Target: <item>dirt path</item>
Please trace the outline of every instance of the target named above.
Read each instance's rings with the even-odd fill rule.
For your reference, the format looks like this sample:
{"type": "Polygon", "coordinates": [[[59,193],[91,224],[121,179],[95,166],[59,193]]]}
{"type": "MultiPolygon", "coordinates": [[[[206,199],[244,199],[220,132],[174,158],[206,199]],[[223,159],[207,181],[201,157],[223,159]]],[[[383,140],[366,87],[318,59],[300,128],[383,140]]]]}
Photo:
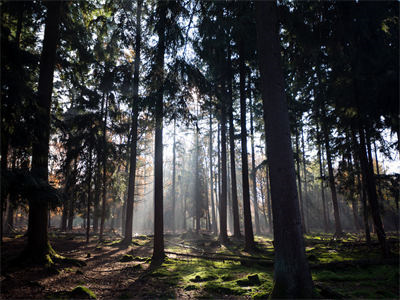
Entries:
{"type": "MultiPolygon", "coordinates": [[[[8,299],[15,298],[26,298],[35,299],[49,297],[61,291],[69,291],[79,285],[87,287],[93,291],[98,298],[115,298],[136,282],[140,275],[142,275],[149,266],[146,262],[135,261],[127,262],[119,262],[125,253],[134,256],[148,257],[151,253],[151,241],[147,241],[142,245],[138,245],[131,247],[123,247],[117,244],[111,245],[98,245],[96,241],[86,244],[82,238],[75,238],[72,240],[65,239],[52,239],[51,243],[54,249],[60,254],[64,256],[81,260],[85,262],[87,266],[79,267],[67,267],[60,270],[58,275],[41,267],[29,267],[1,276],[1,288],[2,298],[8,299]]],[[[16,256],[23,247],[25,240],[24,238],[14,239],[7,239],[6,237],[2,251],[2,256],[6,259],[16,256]]]]}

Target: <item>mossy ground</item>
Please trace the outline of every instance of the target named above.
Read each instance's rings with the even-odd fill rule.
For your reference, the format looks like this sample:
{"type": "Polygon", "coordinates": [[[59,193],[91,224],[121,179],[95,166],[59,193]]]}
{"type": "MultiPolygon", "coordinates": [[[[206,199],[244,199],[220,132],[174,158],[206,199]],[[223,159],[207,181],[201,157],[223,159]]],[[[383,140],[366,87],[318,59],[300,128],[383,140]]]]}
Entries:
{"type": "MultiPolygon", "coordinates": [[[[215,237],[206,234],[198,235],[193,234],[173,235],[166,236],[166,251],[169,255],[159,267],[151,266],[152,238],[145,236],[134,236],[131,246],[122,245],[119,239],[109,237],[99,245],[95,239],[89,244],[84,243],[84,236],[75,235],[72,239],[54,234],[51,238],[51,243],[57,252],[68,259],[79,259],[85,261],[87,265],[66,265],[56,273],[44,272],[39,268],[33,269],[26,267],[19,271],[8,273],[2,276],[1,287],[2,297],[7,298],[62,298],[78,286],[87,287],[99,298],[117,298],[121,299],[146,298],[268,298],[273,286],[273,266],[262,262],[273,260],[274,250],[271,238],[256,235],[258,252],[253,254],[245,253],[243,242],[236,240],[222,246],[215,237]]],[[[368,247],[359,235],[348,235],[339,240],[334,239],[332,235],[315,235],[306,236],[306,253],[312,268],[312,274],[318,296],[322,298],[399,298],[399,265],[390,263],[379,265],[380,249],[375,240],[372,246],[368,247]],[[357,264],[360,260],[377,261],[377,264],[367,265],[357,264]]],[[[10,254],[9,250],[23,248],[23,239],[6,240],[1,259],[10,254]]],[[[391,236],[392,259],[399,255],[399,247],[397,237],[391,236]]]]}

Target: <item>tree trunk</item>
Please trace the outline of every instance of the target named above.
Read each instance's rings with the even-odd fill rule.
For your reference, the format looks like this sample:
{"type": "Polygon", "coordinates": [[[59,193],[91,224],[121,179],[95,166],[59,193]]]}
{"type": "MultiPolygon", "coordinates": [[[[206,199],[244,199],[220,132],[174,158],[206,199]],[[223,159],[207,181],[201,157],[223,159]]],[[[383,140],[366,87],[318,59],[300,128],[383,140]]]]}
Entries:
{"type": "Polygon", "coordinates": [[[94,199],[93,218],[93,232],[96,233],[98,232],[99,208],[101,185],[100,178],[100,163],[99,154],[97,151],[97,160],[96,164],[97,164],[96,168],[95,181],[95,188],[94,199]]]}
{"type": "Polygon", "coordinates": [[[297,183],[299,194],[300,213],[303,233],[307,232],[304,215],[304,203],[302,195],[303,195],[302,190],[301,178],[300,173],[300,159],[299,140],[299,136],[296,128],[296,134],[295,138],[296,144],[296,159],[297,173],[296,171],[297,179],[297,183]]]}
{"type": "Polygon", "coordinates": [[[88,186],[87,205],[87,211],[86,230],[86,243],[89,243],[90,233],[90,207],[92,199],[91,195],[92,173],[92,148],[90,145],[89,153],[89,157],[88,176],[88,186]]]}
{"type": "MultiPolygon", "coordinates": [[[[365,235],[366,239],[366,242],[369,246],[371,243],[371,239],[368,218],[368,213],[366,195],[366,183],[364,175],[361,179],[360,172],[358,172],[357,175],[357,179],[358,187],[360,198],[360,202],[362,203],[363,211],[363,218],[365,235]]],[[[351,129],[352,138],[354,146],[354,150],[358,155],[358,169],[362,168],[361,167],[359,146],[355,133],[354,123],[351,129]]]]}
{"type": "Polygon", "coordinates": [[[231,198],[232,209],[233,223],[233,236],[236,238],[240,238],[241,234],[240,229],[239,208],[238,204],[237,187],[236,173],[235,160],[235,138],[233,114],[233,106],[232,83],[232,69],[231,54],[230,47],[228,47],[228,61],[227,59],[229,73],[227,81],[228,83],[229,113],[229,133],[230,155],[230,164],[231,198]]]}
{"type": "Polygon", "coordinates": [[[329,228],[328,223],[327,211],[325,195],[324,182],[324,171],[322,163],[322,155],[321,142],[319,138],[319,128],[317,123],[317,127],[318,141],[317,140],[318,148],[318,155],[319,165],[320,181],[320,185],[321,195],[323,207],[323,217],[324,231],[328,233],[329,228]]]}
{"type": "Polygon", "coordinates": [[[374,148],[374,152],[376,168],[376,173],[378,181],[377,183],[378,193],[382,206],[382,215],[384,215],[384,206],[385,200],[384,196],[382,192],[382,188],[380,183],[380,179],[379,162],[378,160],[376,143],[375,141],[373,142],[374,148]]]}
{"type": "Polygon", "coordinates": [[[175,217],[176,203],[176,116],[174,119],[173,138],[173,160],[172,165],[173,163],[172,182],[172,231],[175,235],[176,227],[175,217]]]}
{"type": "Polygon", "coordinates": [[[163,123],[163,103],[164,81],[164,57],[166,45],[165,44],[165,27],[167,8],[168,2],[157,2],[157,9],[160,20],[157,29],[158,40],[155,69],[155,74],[157,87],[155,109],[155,131],[154,176],[154,247],[152,260],[157,263],[163,261],[165,256],[164,249],[164,241],[163,204],[163,123]]]}
{"type": "Polygon", "coordinates": [[[301,134],[302,154],[303,167],[304,191],[304,220],[305,224],[304,225],[307,230],[310,230],[310,226],[309,209],[310,211],[309,203],[307,187],[307,174],[306,161],[305,150],[304,135],[303,128],[301,125],[301,134]]]}
{"type": "Polygon", "coordinates": [[[134,205],[135,183],[136,175],[136,168],[137,152],[138,120],[139,84],[139,72],[140,62],[141,40],[141,20],[142,0],[137,0],[136,19],[136,29],[135,52],[134,72],[133,87],[132,112],[132,123],[131,125],[132,135],[130,147],[130,162],[128,188],[126,204],[125,227],[124,243],[129,244],[132,242],[133,211],[134,205]]]}
{"type": "Polygon", "coordinates": [[[272,235],[273,231],[273,220],[271,204],[270,182],[269,179],[269,169],[267,165],[266,170],[265,178],[266,192],[266,197],[268,213],[268,219],[269,231],[272,235]]]}
{"type": "MultiPolygon", "coordinates": [[[[267,227],[269,230],[268,225],[269,227],[268,223],[266,211],[266,201],[265,197],[266,191],[264,194],[263,188],[261,183],[260,191],[261,189],[261,193],[262,209],[263,207],[262,211],[264,219],[265,227],[265,232],[267,232],[267,227]]],[[[263,183],[263,180],[262,181],[263,183]]]]}
{"type": "Polygon", "coordinates": [[[372,217],[374,222],[374,228],[375,228],[382,251],[382,254],[385,258],[389,252],[387,246],[386,240],[386,236],[381,219],[379,211],[379,206],[377,198],[376,187],[374,177],[372,173],[371,166],[368,165],[368,160],[366,151],[366,144],[364,130],[362,126],[359,121],[358,128],[360,141],[359,148],[359,154],[363,178],[365,178],[365,185],[368,196],[371,212],[372,217]]]}
{"type": "MultiPolygon", "coordinates": [[[[329,134],[326,122],[323,122],[322,126],[323,128],[324,139],[326,155],[327,159],[328,167],[329,181],[332,197],[332,201],[334,210],[335,228],[335,236],[340,236],[342,233],[342,229],[339,211],[339,209],[336,190],[335,181],[333,170],[329,140],[329,134]]],[[[323,115],[325,117],[326,117],[324,113],[323,115]]]]}
{"type": "MultiPolygon", "coordinates": [[[[100,227],[99,240],[102,241],[103,239],[104,230],[105,224],[106,205],[107,189],[107,176],[106,172],[107,160],[107,143],[106,139],[107,135],[107,127],[108,105],[108,93],[106,93],[105,100],[104,122],[103,123],[103,146],[102,169],[102,198],[100,227]]],[[[104,99],[104,94],[103,97],[104,99]]]]}
{"type": "Polygon", "coordinates": [[[249,93],[248,93],[250,101],[250,116],[251,150],[251,158],[252,170],[251,174],[253,186],[253,200],[255,219],[256,234],[259,235],[261,234],[260,227],[259,217],[259,213],[257,197],[257,179],[256,175],[255,158],[254,134],[254,126],[253,117],[254,111],[251,92],[250,81],[250,75],[249,78],[249,93]]]}
{"type": "Polygon", "coordinates": [[[214,190],[213,181],[213,161],[212,156],[213,158],[212,149],[212,115],[211,106],[211,102],[210,100],[210,105],[209,134],[209,149],[210,169],[210,191],[212,214],[212,230],[213,234],[217,235],[217,227],[215,210],[214,201],[214,195],[213,188],[214,190]]]}
{"type": "Polygon", "coordinates": [[[227,232],[227,168],[226,137],[226,112],[225,99],[222,97],[221,114],[221,164],[220,176],[221,178],[221,190],[219,203],[220,225],[220,239],[222,243],[226,243],[228,239],[227,232]]]}
{"type": "Polygon", "coordinates": [[[245,76],[244,53],[244,45],[243,41],[239,41],[239,62],[240,84],[240,114],[241,118],[240,122],[241,126],[241,142],[242,174],[243,196],[244,223],[245,231],[245,251],[252,251],[255,249],[253,229],[252,226],[252,221],[250,203],[249,178],[248,169],[247,137],[246,118],[246,106],[245,83],[245,76]]]}
{"type": "Polygon", "coordinates": [[[284,78],[281,63],[280,47],[278,31],[277,6],[275,1],[255,1],[258,55],[259,55],[263,100],[264,116],[269,163],[274,231],[275,260],[274,267],[274,285],[270,298],[313,298],[313,285],[310,270],[306,259],[297,194],[296,181],[290,135],[288,111],[284,88],[284,78]]]}
{"type": "Polygon", "coordinates": [[[201,225],[200,221],[201,215],[201,199],[202,201],[200,194],[200,178],[199,157],[199,131],[198,124],[196,124],[195,141],[195,188],[194,186],[195,194],[194,198],[195,202],[195,230],[198,235],[200,230],[201,225]]]}
{"type": "MultiPolygon", "coordinates": [[[[55,1],[53,2],[46,2],[47,10],[46,22],[40,64],[37,109],[35,113],[35,121],[34,136],[32,148],[32,173],[43,182],[48,183],[48,157],[49,151],[50,121],[51,99],[53,87],[53,79],[56,56],[56,51],[59,35],[59,28],[62,1],[55,1]]],[[[54,253],[48,241],[47,230],[47,219],[48,203],[38,196],[33,195],[29,200],[28,244],[25,249],[24,253],[28,254],[30,258],[37,261],[46,262],[46,255],[54,253]]]]}

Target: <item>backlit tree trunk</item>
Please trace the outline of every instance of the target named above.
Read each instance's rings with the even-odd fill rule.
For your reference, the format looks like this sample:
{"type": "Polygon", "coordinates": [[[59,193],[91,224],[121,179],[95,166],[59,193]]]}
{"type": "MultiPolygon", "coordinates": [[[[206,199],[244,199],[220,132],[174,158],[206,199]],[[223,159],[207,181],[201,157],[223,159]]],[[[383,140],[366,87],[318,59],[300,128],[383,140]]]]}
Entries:
{"type": "Polygon", "coordinates": [[[335,179],[333,171],[331,152],[331,150],[329,140],[329,132],[327,126],[324,121],[322,125],[323,129],[322,127],[324,138],[325,148],[328,166],[328,170],[330,189],[331,189],[332,201],[334,210],[335,230],[335,235],[339,237],[342,233],[342,229],[340,217],[339,210],[337,195],[336,190],[335,179]]]}
{"type": "Polygon", "coordinates": [[[140,53],[141,49],[141,20],[142,0],[137,1],[136,29],[135,52],[134,72],[133,87],[132,112],[132,123],[131,125],[132,135],[130,147],[130,163],[128,188],[126,204],[125,227],[125,233],[123,242],[130,244],[132,240],[133,211],[134,203],[136,171],[137,150],[138,122],[139,82],[140,53]]]}
{"type": "MultiPolygon", "coordinates": [[[[32,147],[32,173],[44,183],[48,183],[48,164],[49,148],[50,126],[50,115],[53,85],[53,79],[56,56],[56,52],[59,36],[59,27],[62,1],[50,1],[44,3],[47,7],[47,13],[43,44],[40,62],[37,108],[35,115],[35,120],[34,137],[32,147]]],[[[24,252],[35,260],[43,261],[46,254],[51,253],[51,247],[48,241],[47,230],[48,214],[48,203],[38,196],[29,198],[28,243],[24,252]]]]}
{"type": "Polygon", "coordinates": [[[104,232],[106,212],[106,208],[107,188],[107,176],[106,172],[107,158],[107,143],[106,139],[107,135],[107,127],[108,105],[108,92],[105,97],[105,106],[103,126],[103,149],[102,156],[103,154],[102,161],[102,193],[101,214],[100,227],[99,240],[102,241],[104,232]]]}
{"type": "Polygon", "coordinates": [[[278,33],[277,7],[275,1],[255,1],[257,37],[257,45],[260,67],[263,100],[264,118],[268,151],[274,230],[274,245],[275,251],[274,274],[274,286],[270,298],[313,298],[313,285],[307,260],[306,260],[297,193],[293,154],[290,139],[290,135],[288,111],[284,87],[284,80],[281,62],[281,52],[278,33]]]}
{"type": "Polygon", "coordinates": [[[167,8],[167,2],[161,1],[156,4],[160,20],[157,29],[158,41],[155,68],[155,75],[157,87],[155,109],[155,135],[154,170],[154,247],[152,260],[155,262],[159,262],[163,260],[165,256],[164,249],[164,238],[163,207],[163,126],[163,112],[164,72],[164,57],[166,45],[165,44],[165,27],[167,8]]]}
{"type": "MultiPolygon", "coordinates": [[[[251,172],[253,187],[253,200],[255,219],[256,234],[261,234],[260,227],[259,217],[259,213],[257,197],[257,181],[255,165],[255,156],[254,135],[254,124],[253,117],[254,111],[251,94],[250,83],[250,76],[249,78],[249,93],[248,93],[250,100],[250,123],[251,145],[251,156],[252,172],[251,172]]],[[[265,215],[265,210],[264,213],[265,215]]]]}
{"type": "Polygon", "coordinates": [[[217,234],[217,227],[215,210],[214,199],[213,170],[213,162],[212,139],[213,135],[212,134],[212,118],[211,103],[210,101],[210,105],[209,134],[209,150],[210,170],[210,190],[211,202],[212,222],[212,230],[215,235],[217,234]]]}
{"type": "Polygon", "coordinates": [[[233,117],[233,106],[232,83],[232,71],[231,64],[232,66],[231,57],[231,52],[229,47],[228,49],[228,65],[227,67],[229,71],[228,74],[229,74],[227,82],[228,82],[228,87],[229,109],[229,133],[230,155],[230,170],[231,192],[231,197],[233,224],[233,236],[237,238],[241,237],[239,218],[239,211],[237,191],[236,169],[235,154],[235,132],[233,117]]]}
{"type": "Polygon", "coordinates": [[[244,223],[245,233],[245,248],[247,251],[251,251],[255,248],[250,205],[249,179],[248,170],[247,138],[246,117],[246,106],[245,83],[245,76],[244,53],[244,46],[243,41],[239,41],[239,61],[240,83],[240,112],[241,120],[240,118],[241,130],[241,142],[242,174],[243,196],[244,223]]]}

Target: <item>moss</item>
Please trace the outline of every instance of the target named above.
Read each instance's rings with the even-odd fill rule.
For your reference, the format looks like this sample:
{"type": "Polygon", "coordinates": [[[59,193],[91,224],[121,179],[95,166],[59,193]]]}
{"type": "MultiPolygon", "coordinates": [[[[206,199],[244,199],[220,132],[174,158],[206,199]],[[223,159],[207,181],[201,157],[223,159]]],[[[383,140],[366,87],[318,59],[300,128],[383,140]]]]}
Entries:
{"type": "Polygon", "coordinates": [[[144,257],[136,256],[132,258],[134,259],[132,260],[136,261],[147,262],[151,260],[151,258],[149,257],[144,257]]]}
{"type": "Polygon", "coordinates": [[[115,241],[110,241],[104,242],[102,243],[106,246],[111,246],[118,245],[123,241],[119,240],[113,240],[115,241]]]}
{"type": "Polygon", "coordinates": [[[245,290],[244,290],[240,288],[233,288],[225,286],[222,285],[214,282],[207,282],[203,290],[209,293],[221,295],[241,295],[245,293],[245,290]]]}
{"type": "Polygon", "coordinates": [[[130,262],[134,260],[133,256],[128,254],[124,254],[119,260],[121,262],[130,262]]]}
{"type": "Polygon", "coordinates": [[[208,275],[204,277],[202,277],[198,275],[197,275],[193,278],[189,280],[192,282],[200,282],[211,281],[216,279],[219,278],[213,275],[208,275]]]}
{"type": "Polygon", "coordinates": [[[235,279],[235,277],[231,275],[225,275],[221,277],[222,281],[231,281],[235,279]]]}
{"type": "Polygon", "coordinates": [[[96,299],[96,295],[88,288],[83,286],[77,286],[70,292],[70,296],[73,298],[82,299],[96,299]]]}
{"type": "Polygon", "coordinates": [[[258,274],[254,274],[256,275],[247,275],[249,276],[245,279],[240,279],[236,281],[237,285],[242,286],[251,286],[260,285],[261,282],[260,281],[258,274]]]}

